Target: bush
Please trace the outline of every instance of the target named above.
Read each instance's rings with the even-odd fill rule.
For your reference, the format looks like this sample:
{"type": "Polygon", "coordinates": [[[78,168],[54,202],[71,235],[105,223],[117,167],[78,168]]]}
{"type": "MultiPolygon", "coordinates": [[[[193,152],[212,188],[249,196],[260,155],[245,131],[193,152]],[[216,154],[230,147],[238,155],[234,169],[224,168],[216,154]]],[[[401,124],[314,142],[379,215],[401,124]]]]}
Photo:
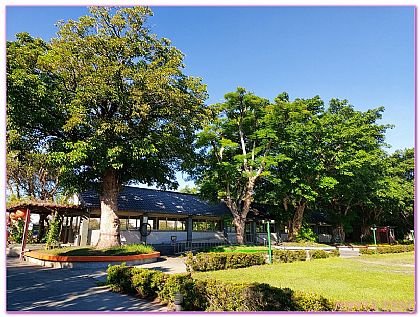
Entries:
{"type": "Polygon", "coordinates": [[[132,267],[127,267],[125,263],[120,264],[122,265],[115,265],[113,266],[109,265],[107,271],[107,278],[106,283],[111,286],[116,290],[126,293],[135,293],[135,290],[132,284],[131,278],[135,271],[132,267]]]}
{"type": "Polygon", "coordinates": [[[142,298],[156,298],[158,294],[163,288],[165,284],[166,279],[166,275],[159,271],[144,269],[137,269],[132,273],[131,280],[132,286],[136,291],[138,295],[142,298]]]}
{"type": "Polygon", "coordinates": [[[317,236],[313,231],[308,225],[304,224],[300,229],[297,234],[295,240],[297,242],[316,242],[317,240],[317,236]]]}
{"type": "Polygon", "coordinates": [[[339,250],[335,249],[333,251],[332,249],[329,253],[329,257],[339,257],[340,253],[339,254],[339,250]]]}
{"type": "Polygon", "coordinates": [[[323,250],[310,250],[309,252],[311,259],[313,259],[328,258],[330,254],[323,250]]]}
{"type": "Polygon", "coordinates": [[[334,303],[331,301],[319,295],[312,293],[307,293],[298,291],[300,292],[293,292],[292,295],[293,310],[298,311],[332,311],[334,307],[334,303]]]}
{"type": "Polygon", "coordinates": [[[194,258],[193,253],[189,252],[186,257],[185,261],[188,271],[192,272],[195,271],[209,271],[240,268],[252,266],[265,264],[265,258],[263,253],[243,253],[239,252],[219,253],[214,252],[208,253],[198,253],[194,258]]]}
{"type": "Polygon", "coordinates": [[[203,301],[196,293],[195,288],[195,283],[192,278],[190,273],[183,273],[181,274],[173,274],[168,276],[162,289],[158,294],[158,297],[161,302],[164,303],[170,304],[174,302],[174,296],[175,292],[180,292],[183,296],[183,309],[190,311],[198,309],[203,301]]]}
{"type": "Polygon", "coordinates": [[[306,251],[304,250],[299,250],[295,251],[289,250],[273,250],[272,252],[273,258],[273,262],[285,263],[289,263],[297,261],[305,261],[306,259],[306,251]]]}
{"type": "Polygon", "coordinates": [[[55,247],[59,245],[63,217],[61,216],[56,212],[55,211],[52,218],[49,222],[49,224],[48,229],[46,235],[46,249],[54,248],[55,247]]]}
{"type": "Polygon", "coordinates": [[[360,249],[360,253],[363,254],[369,254],[367,255],[376,254],[399,253],[405,252],[409,252],[414,251],[414,244],[410,244],[412,245],[393,245],[377,247],[376,251],[375,253],[375,249],[360,249]]]}
{"type": "Polygon", "coordinates": [[[213,279],[199,280],[194,280],[190,273],[168,275],[158,271],[128,267],[123,264],[108,267],[107,283],[115,289],[128,293],[135,291],[142,297],[157,298],[162,302],[173,306],[175,292],[180,292],[183,296],[183,309],[189,311],[287,311],[332,311],[333,303],[319,295],[293,291],[287,288],[283,289],[260,283],[246,284],[239,284],[223,283],[213,279]]]}
{"type": "Polygon", "coordinates": [[[399,243],[397,244],[408,245],[414,244],[414,240],[400,239],[396,241],[399,243]]]}

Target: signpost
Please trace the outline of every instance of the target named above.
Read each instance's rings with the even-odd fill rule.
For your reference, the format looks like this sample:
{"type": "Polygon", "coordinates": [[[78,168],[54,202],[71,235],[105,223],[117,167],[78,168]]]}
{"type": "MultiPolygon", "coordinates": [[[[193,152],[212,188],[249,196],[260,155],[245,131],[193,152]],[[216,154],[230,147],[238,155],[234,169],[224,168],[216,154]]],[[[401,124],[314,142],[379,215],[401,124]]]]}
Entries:
{"type": "Polygon", "coordinates": [[[377,253],[377,247],[376,236],[376,232],[377,228],[375,224],[372,224],[374,225],[370,228],[373,232],[374,241],[375,249],[375,253],[377,253]]]}
{"type": "Polygon", "coordinates": [[[272,254],[271,243],[271,239],[270,224],[274,224],[274,220],[266,220],[268,221],[262,220],[264,221],[262,222],[267,224],[267,234],[268,248],[269,264],[272,264],[272,254]]]}

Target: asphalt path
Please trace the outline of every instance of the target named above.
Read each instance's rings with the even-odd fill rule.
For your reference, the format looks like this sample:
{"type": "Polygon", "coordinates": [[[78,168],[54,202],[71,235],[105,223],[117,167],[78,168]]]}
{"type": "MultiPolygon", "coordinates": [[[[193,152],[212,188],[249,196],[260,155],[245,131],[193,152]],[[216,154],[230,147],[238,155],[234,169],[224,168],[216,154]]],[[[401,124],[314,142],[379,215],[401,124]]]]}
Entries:
{"type": "Polygon", "coordinates": [[[109,291],[106,286],[98,286],[98,282],[104,280],[106,273],[102,271],[95,271],[87,269],[56,269],[33,265],[25,262],[21,262],[16,258],[7,258],[7,311],[70,311],[74,312],[95,311],[167,311],[167,307],[157,303],[139,299],[132,296],[116,293],[109,291]]]}

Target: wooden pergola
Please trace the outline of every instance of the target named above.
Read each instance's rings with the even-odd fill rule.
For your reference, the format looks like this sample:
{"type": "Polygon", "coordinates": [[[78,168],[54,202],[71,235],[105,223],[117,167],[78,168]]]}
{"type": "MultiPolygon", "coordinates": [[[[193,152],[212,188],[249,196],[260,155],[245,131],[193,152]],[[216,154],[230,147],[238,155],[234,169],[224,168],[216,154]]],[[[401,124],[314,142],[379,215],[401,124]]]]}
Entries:
{"type": "Polygon", "coordinates": [[[88,218],[90,213],[88,209],[84,207],[79,205],[63,204],[59,204],[49,201],[24,201],[20,202],[13,203],[7,206],[6,211],[8,213],[7,218],[7,224],[11,223],[10,222],[10,213],[15,212],[19,210],[25,211],[25,221],[21,247],[20,258],[21,260],[23,257],[24,251],[26,247],[26,243],[30,218],[30,214],[38,214],[45,217],[54,213],[66,218],[66,227],[68,224],[69,217],[71,224],[73,217],[79,217],[76,220],[76,227],[80,226],[80,219],[84,218],[88,218]]]}

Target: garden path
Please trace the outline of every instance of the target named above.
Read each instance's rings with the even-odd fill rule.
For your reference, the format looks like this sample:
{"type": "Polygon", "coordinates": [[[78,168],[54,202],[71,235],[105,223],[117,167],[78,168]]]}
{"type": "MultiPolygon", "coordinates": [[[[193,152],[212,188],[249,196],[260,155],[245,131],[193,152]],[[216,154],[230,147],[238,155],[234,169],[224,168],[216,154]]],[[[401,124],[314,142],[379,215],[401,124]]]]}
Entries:
{"type": "Polygon", "coordinates": [[[7,258],[7,311],[167,311],[166,307],[157,303],[143,300],[130,296],[111,292],[104,286],[98,286],[98,280],[104,277],[105,272],[82,269],[56,269],[33,265],[25,262],[21,262],[16,258],[7,258]]]}

